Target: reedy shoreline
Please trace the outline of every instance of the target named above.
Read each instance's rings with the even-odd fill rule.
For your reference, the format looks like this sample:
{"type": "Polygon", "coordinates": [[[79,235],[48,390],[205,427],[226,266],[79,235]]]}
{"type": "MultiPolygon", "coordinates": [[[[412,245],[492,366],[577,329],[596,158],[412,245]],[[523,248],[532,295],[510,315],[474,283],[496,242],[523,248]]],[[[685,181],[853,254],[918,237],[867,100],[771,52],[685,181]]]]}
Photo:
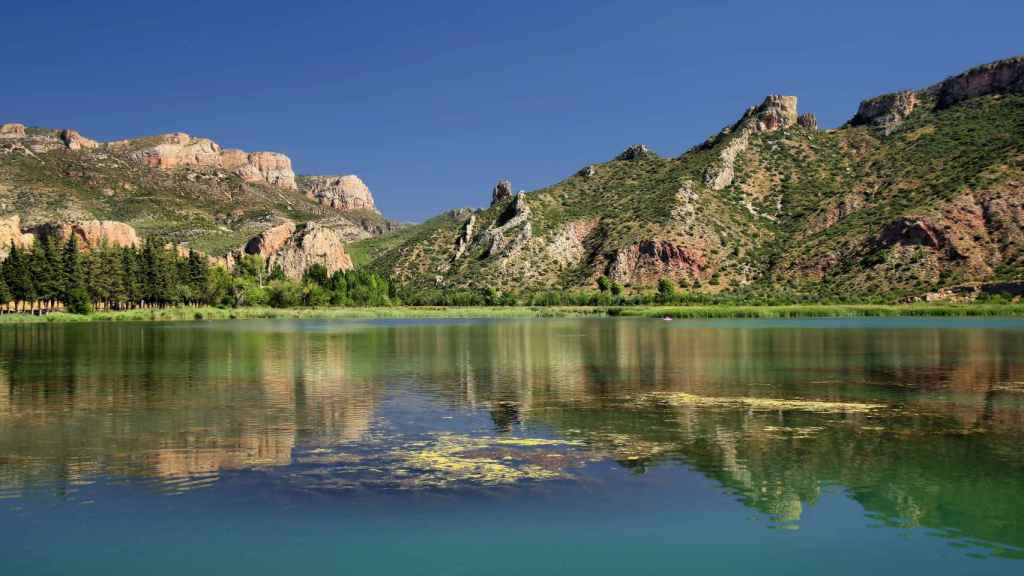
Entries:
{"type": "Polygon", "coordinates": [[[971,304],[923,303],[890,305],[828,305],[735,306],[727,305],[693,306],[650,306],[616,307],[591,306],[437,307],[432,306],[287,308],[253,307],[233,308],[199,307],[177,307],[96,312],[86,315],[57,312],[44,315],[12,314],[0,315],[0,325],[55,323],[228,320],[239,319],[294,319],[351,320],[363,319],[524,318],[601,316],[686,319],[772,318],[935,317],[1024,316],[1024,304],[975,303],[971,304]]]}

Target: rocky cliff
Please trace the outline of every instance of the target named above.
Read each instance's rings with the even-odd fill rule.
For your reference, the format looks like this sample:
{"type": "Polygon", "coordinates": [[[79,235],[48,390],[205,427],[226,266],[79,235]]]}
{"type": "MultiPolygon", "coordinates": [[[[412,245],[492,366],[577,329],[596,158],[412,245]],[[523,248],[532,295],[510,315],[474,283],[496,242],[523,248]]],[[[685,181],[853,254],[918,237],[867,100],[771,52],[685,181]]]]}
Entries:
{"type": "Polygon", "coordinates": [[[131,247],[150,237],[185,251],[192,248],[208,255],[215,263],[230,264],[246,242],[281,221],[291,221],[297,230],[315,222],[309,230],[321,230],[297,237],[285,263],[316,260],[307,250],[318,251],[332,267],[343,265],[344,244],[393,231],[399,226],[378,213],[368,187],[355,175],[295,177],[290,158],[280,153],[224,149],[215,141],[179,133],[107,142],[93,140],[72,129],[54,130],[7,122],[0,127],[0,259],[6,255],[10,245],[29,245],[37,235],[52,236],[62,241],[74,235],[85,250],[103,243],[131,247]],[[335,250],[322,249],[328,240],[340,244],[335,250]]]}
{"type": "Polygon", "coordinates": [[[301,189],[311,198],[321,205],[329,207],[339,211],[347,211],[360,210],[377,211],[372,194],[369,189],[357,175],[324,176],[305,176],[300,178],[301,189]]]}

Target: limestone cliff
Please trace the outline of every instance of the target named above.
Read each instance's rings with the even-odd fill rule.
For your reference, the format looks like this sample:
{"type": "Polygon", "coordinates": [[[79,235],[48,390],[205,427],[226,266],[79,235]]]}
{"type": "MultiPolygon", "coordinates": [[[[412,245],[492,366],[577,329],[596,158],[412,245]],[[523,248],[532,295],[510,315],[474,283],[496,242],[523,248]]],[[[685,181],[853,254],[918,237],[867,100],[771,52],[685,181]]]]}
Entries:
{"type": "Polygon", "coordinates": [[[308,197],[312,198],[320,204],[340,211],[363,210],[376,211],[374,199],[369,189],[357,175],[351,174],[347,175],[327,176],[302,176],[299,180],[302,189],[308,197]]]}

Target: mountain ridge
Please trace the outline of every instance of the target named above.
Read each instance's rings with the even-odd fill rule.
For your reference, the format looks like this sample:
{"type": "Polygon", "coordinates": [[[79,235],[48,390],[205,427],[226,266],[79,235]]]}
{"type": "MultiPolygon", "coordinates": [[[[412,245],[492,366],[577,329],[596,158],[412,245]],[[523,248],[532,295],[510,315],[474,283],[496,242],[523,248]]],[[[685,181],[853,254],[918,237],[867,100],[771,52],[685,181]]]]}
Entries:
{"type": "Polygon", "coordinates": [[[589,165],[556,184],[497,202],[485,209],[460,213],[399,232],[399,237],[362,240],[355,245],[370,268],[426,290],[476,289],[489,286],[536,290],[592,288],[601,275],[634,290],[650,289],[662,277],[690,290],[706,292],[792,290],[826,298],[877,295],[902,298],[969,281],[1017,278],[1021,272],[1021,184],[1024,180],[1024,57],[1015,57],[976,67],[920,90],[907,90],[866,99],[847,123],[835,129],[819,130],[814,115],[798,113],[796,97],[772,95],[704,142],[673,158],[664,158],[637,144],[608,162],[589,165]],[[501,218],[528,210],[511,231],[501,218]]]}

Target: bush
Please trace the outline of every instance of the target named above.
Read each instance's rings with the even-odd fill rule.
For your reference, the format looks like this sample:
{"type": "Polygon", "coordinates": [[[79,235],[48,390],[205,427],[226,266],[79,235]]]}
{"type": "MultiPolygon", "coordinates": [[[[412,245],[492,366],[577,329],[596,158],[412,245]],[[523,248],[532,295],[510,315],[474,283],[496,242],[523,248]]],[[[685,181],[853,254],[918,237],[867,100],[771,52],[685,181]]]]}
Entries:
{"type": "Polygon", "coordinates": [[[303,301],[303,291],[302,286],[293,282],[286,280],[276,280],[269,286],[269,303],[272,307],[281,308],[300,306],[303,301]]]}
{"type": "Polygon", "coordinates": [[[80,314],[84,315],[92,312],[92,306],[91,301],[87,292],[84,288],[75,288],[68,293],[66,307],[68,312],[75,314],[80,314]]]}

